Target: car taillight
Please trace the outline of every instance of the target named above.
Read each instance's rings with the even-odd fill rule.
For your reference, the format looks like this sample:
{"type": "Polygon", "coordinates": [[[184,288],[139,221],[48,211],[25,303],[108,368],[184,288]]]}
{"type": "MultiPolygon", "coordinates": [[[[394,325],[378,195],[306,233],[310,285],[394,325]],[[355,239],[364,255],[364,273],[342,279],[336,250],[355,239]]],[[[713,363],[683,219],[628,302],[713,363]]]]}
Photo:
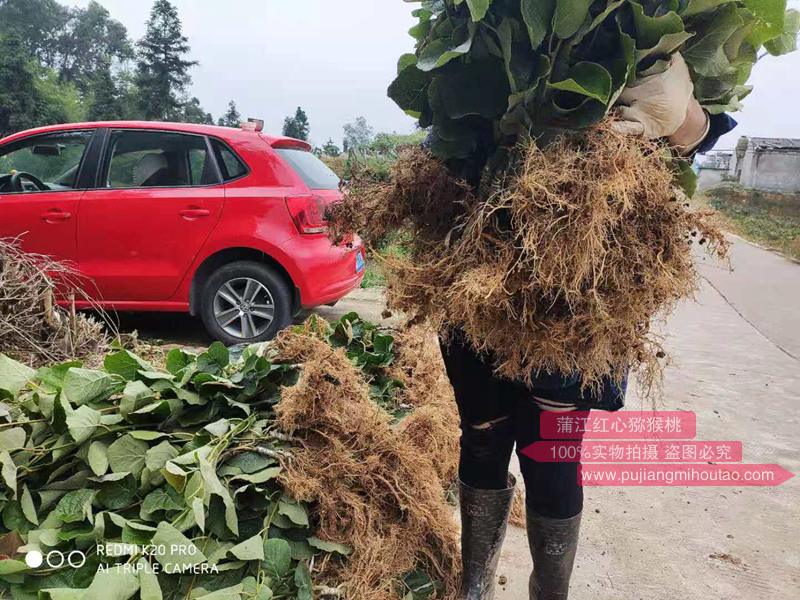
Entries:
{"type": "Polygon", "coordinates": [[[313,196],[292,196],[286,198],[286,202],[287,208],[298,230],[302,234],[319,234],[326,232],[326,224],[324,218],[324,207],[320,198],[313,196]]]}

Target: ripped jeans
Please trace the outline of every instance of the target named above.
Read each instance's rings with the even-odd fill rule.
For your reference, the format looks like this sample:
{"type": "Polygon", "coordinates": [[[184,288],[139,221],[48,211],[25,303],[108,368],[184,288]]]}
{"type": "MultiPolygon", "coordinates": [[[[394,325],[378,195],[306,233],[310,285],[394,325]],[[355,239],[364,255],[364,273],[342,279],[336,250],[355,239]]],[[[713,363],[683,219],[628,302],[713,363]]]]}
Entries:
{"type": "Polygon", "coordinates": [[[453,387],[459,411],[462,431],[459,470],[459,477],[464,484],[477,489],[503,489],[507,487],[508,470],[512,451],[516,448],[525,485],[527,507],[538,515],[554,519],[568,519],[580,513],[583,507],[583,488],[578,484],[579,463],[548,463],[538,462],[522,454],[521,450],[540,440],[540,417],[542,410],[534,400],[534,392],[521,383],[504,380],[494,375],[491,368],[466,344],[456,338],[441,347],[447,372],[453,387]]]}

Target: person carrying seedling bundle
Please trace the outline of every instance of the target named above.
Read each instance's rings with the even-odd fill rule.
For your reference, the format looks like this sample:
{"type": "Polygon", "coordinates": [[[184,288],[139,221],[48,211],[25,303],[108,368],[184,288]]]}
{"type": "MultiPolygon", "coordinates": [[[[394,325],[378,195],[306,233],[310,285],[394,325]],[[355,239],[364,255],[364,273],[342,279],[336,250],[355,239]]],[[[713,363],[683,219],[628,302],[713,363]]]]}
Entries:
{"type": "MultiPolygon", "coordinates": [[[[516,445],[527,496],[527,530],[534,566],[530,581],[530,600],[566,600],[576,552],[583,502],[578,463],[541,463],[521,454],[521,450],[540,440],[540,417],[543,411],[563,412],[595,409],[615,411],[623,407],[626,385],[615,385],[610,377],[605,379],[599,393],[583,390],[581,375],[537,374],[531,386],[502,379],[494,374],[493,357],[478,355],[461,335],[455,334],[441,344],[447,372],[454,390],[460,415],[462,435],[459,466],[463,572],[460,600],[490,600],[494,595],[494,581],[515,487],[515,479],[508,471],[512,451],[516,445]]],[[[733,129],[736,122],[725,114],[709,116],[695,99],[689,71],[681,55],[675,53],[666,71],[636,80],[621,93],[614,127],[619,133],[665,139],[677,154],[685,156],[710,149],[722,135],[733,129]]]]}

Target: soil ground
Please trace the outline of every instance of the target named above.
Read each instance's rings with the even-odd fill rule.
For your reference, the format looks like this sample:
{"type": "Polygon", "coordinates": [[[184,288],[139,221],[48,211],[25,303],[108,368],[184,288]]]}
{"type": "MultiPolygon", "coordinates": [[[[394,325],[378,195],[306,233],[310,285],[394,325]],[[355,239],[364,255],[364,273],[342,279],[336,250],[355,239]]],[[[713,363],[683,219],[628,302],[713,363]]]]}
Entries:
{"type": "MultiPolygon", "coordinates": [[[[587,488],[585,516],[571,597],[575,600],[701,600],[794,600],[800,587],[800,478],[795,478],[776,488],[654,487],[587,488]]],[[[734,273],[709,263],[700,266],[705,279],[696,301],[683,303],[664,327],[665,343],[674,361],[666,372],[664,401],[658,408],[692,410],[698,414],[698,440],[742,440],[745,463],[776,463],[794,473],[800,472],[798,401],[800,397],[800,266],[737,238],[733,250],[734,273]]],[[[510,528],[498,573],[506,582],[498,591],[497,600],[526,600],[530,561],[524,530],[510,528]]],[[[208,343],[196,321],[185,316],[125,316],[122,325],[125,330],[138,328],[142,336],[193,345],[208,343]]],[[[330,319],[354,310],[370,320],[380,320],[383,307],[380,289],[359,290],[335,307],[319,311],[330,319]]],[[[649,409],[633,393],[628,403],[628,409],[649,409]]]]}

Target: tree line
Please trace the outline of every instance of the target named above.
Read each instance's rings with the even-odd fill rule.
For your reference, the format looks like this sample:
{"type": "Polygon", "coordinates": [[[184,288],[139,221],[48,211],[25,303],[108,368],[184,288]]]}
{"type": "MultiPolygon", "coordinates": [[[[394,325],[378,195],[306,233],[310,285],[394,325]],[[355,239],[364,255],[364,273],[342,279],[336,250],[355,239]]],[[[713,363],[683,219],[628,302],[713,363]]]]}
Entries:
{"type": "MultiPolygon", "coordinates": [[[[84,121],[129,120],[173,121],[238,127],[243,119],[234,100],[230,101],[226,111],[217,121],[189,91],[192,81],[191,70],[200,63],[191,58],[191,49],[176,8],[169,0],[154,0],[143,37],[137,41],[131,39],[125,26],[110,15],[109,11],[94,0],[84,8],[64,6],[56,0],[0,0],[0,138],[14,132],[48,124],[84,121]]],[[[319,155],[333,157],[360,151],[381,154],[385,147],[404,141],[403,135],[375,134],[363,116],[344,126],[342,148],[331,139],[314,151],[319,155]]],[[[308,114],[299,106],[295,113],[284,120],[282,134],[308,141],[311,130],[308,114]]]]}
{"type": "Polygon", "coordinates": [[[132,41],[124,25],[114,19],[104,7],[93,1],[85,8],[63,6],[55,0],[0,0],[0,135],[45,124],[91,120],[141,119],[211,123],[213,117],[203,109],[199,99],[187,93],[191,80],[190,69],[199,63],[189,58],[190,48],[176,8],[167,0],[154,0],[143,39],[132,41]]]}

